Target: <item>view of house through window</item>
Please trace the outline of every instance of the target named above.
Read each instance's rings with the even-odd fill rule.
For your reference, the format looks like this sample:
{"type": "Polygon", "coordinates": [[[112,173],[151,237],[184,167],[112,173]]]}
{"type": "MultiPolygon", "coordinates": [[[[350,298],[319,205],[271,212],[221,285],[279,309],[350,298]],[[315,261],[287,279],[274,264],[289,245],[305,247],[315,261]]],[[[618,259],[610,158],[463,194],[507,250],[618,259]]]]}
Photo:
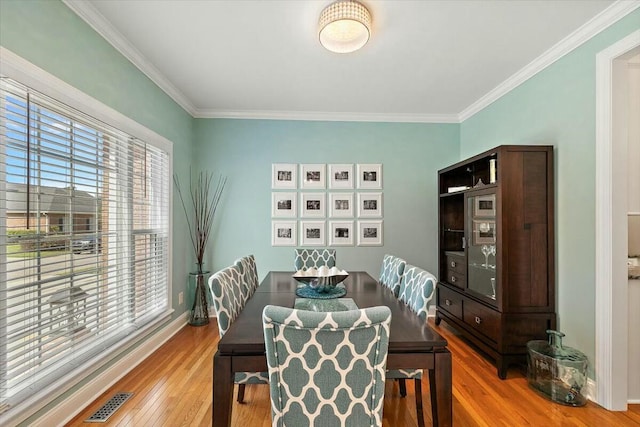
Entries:
{"type": "Polygon", "coordinates": [[[0,125],[2,140],[0,147],[0,369],[0,415],[25,397],[57,381],[94,358],[102,357],[131,333],[163,315],[168,308],[168,258],[170,178],[170,156],[164,151],[8,79],[3,79],[0,88],[0,125]]]}

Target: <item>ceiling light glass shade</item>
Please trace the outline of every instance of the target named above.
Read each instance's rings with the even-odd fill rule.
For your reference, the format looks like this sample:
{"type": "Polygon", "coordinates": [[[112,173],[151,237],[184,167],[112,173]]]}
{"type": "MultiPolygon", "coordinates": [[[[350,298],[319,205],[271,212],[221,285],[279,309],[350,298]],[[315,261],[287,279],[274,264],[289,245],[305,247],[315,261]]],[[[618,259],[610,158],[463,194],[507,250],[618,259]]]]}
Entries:
{"type": "Polygon", "coordinates": [[[319,35],[320,43],[327,49],[333,52],[340,53],[347,53],[355,51],[359,49],[365,45],[369,39],[371,27],[371,17],[370,13],[365,6],[358,2],[350,0],[339,0],[329,5],[322,11],[319,21],[319,35]]]}

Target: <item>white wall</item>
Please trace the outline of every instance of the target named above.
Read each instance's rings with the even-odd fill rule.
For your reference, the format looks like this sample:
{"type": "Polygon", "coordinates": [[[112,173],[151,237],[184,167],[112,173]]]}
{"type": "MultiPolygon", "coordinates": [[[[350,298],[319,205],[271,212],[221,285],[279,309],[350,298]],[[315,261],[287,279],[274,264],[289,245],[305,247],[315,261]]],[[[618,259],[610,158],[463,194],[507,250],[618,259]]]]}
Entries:
{"type": "Polygon", "coordinates": [[[628,78],[629,100],[628,129],[628,181],[628,211],[640,214],[640,110],[640,53],[628,61],[628,78]]]}
{"type": "MultiPolygon", "coordinates": [[[[638,214],[629,217],[629,227],[628,231],[629,245],[629,255],[640,255],[640,215],[640,175],[640,120],[637,120],[640,116],[640,53],[628,61],[629,114],[628,127],[628,212],[638,214]]],[[[629,280],[628,309],[628,318],[629,322],[628,333],[629,340],[628,345],[628,402],[633,403],[640,403],[640,280],[629,280]]]]}

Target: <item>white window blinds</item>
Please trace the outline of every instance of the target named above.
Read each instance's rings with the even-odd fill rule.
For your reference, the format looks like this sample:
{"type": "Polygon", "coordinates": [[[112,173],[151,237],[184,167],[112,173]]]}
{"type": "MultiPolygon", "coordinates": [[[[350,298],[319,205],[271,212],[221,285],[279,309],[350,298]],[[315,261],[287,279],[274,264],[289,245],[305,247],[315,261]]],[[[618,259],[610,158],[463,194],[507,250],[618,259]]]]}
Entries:
{"type": "Polygon", "coordinates": [[[155,320],[168,311],[168,252],[171,169],[166,152],[4,77],[0,84],[1,127],[0,170],[0,413],[9,412],[16,403],[116,348],[134,331],[155,320]]]}

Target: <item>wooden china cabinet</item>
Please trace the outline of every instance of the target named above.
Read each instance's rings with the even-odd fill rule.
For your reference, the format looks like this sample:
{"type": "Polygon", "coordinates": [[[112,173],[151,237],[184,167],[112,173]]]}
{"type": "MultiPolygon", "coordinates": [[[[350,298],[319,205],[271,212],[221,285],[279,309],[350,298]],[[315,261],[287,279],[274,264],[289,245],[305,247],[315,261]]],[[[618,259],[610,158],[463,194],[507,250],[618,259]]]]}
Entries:
{"type": "Polygon", "coordinates": [[[437,287],[436,326],[444,319],[480,349],[495,359],[499,378],[506,378],[508,364],[526,359],[526,342],[536,339],[547,339],[546,329],[555,329],[554,224],[554,197],[553,146],[517,146],[507,145],[492,149],[439,171],[439,283],[437,287]]]}

